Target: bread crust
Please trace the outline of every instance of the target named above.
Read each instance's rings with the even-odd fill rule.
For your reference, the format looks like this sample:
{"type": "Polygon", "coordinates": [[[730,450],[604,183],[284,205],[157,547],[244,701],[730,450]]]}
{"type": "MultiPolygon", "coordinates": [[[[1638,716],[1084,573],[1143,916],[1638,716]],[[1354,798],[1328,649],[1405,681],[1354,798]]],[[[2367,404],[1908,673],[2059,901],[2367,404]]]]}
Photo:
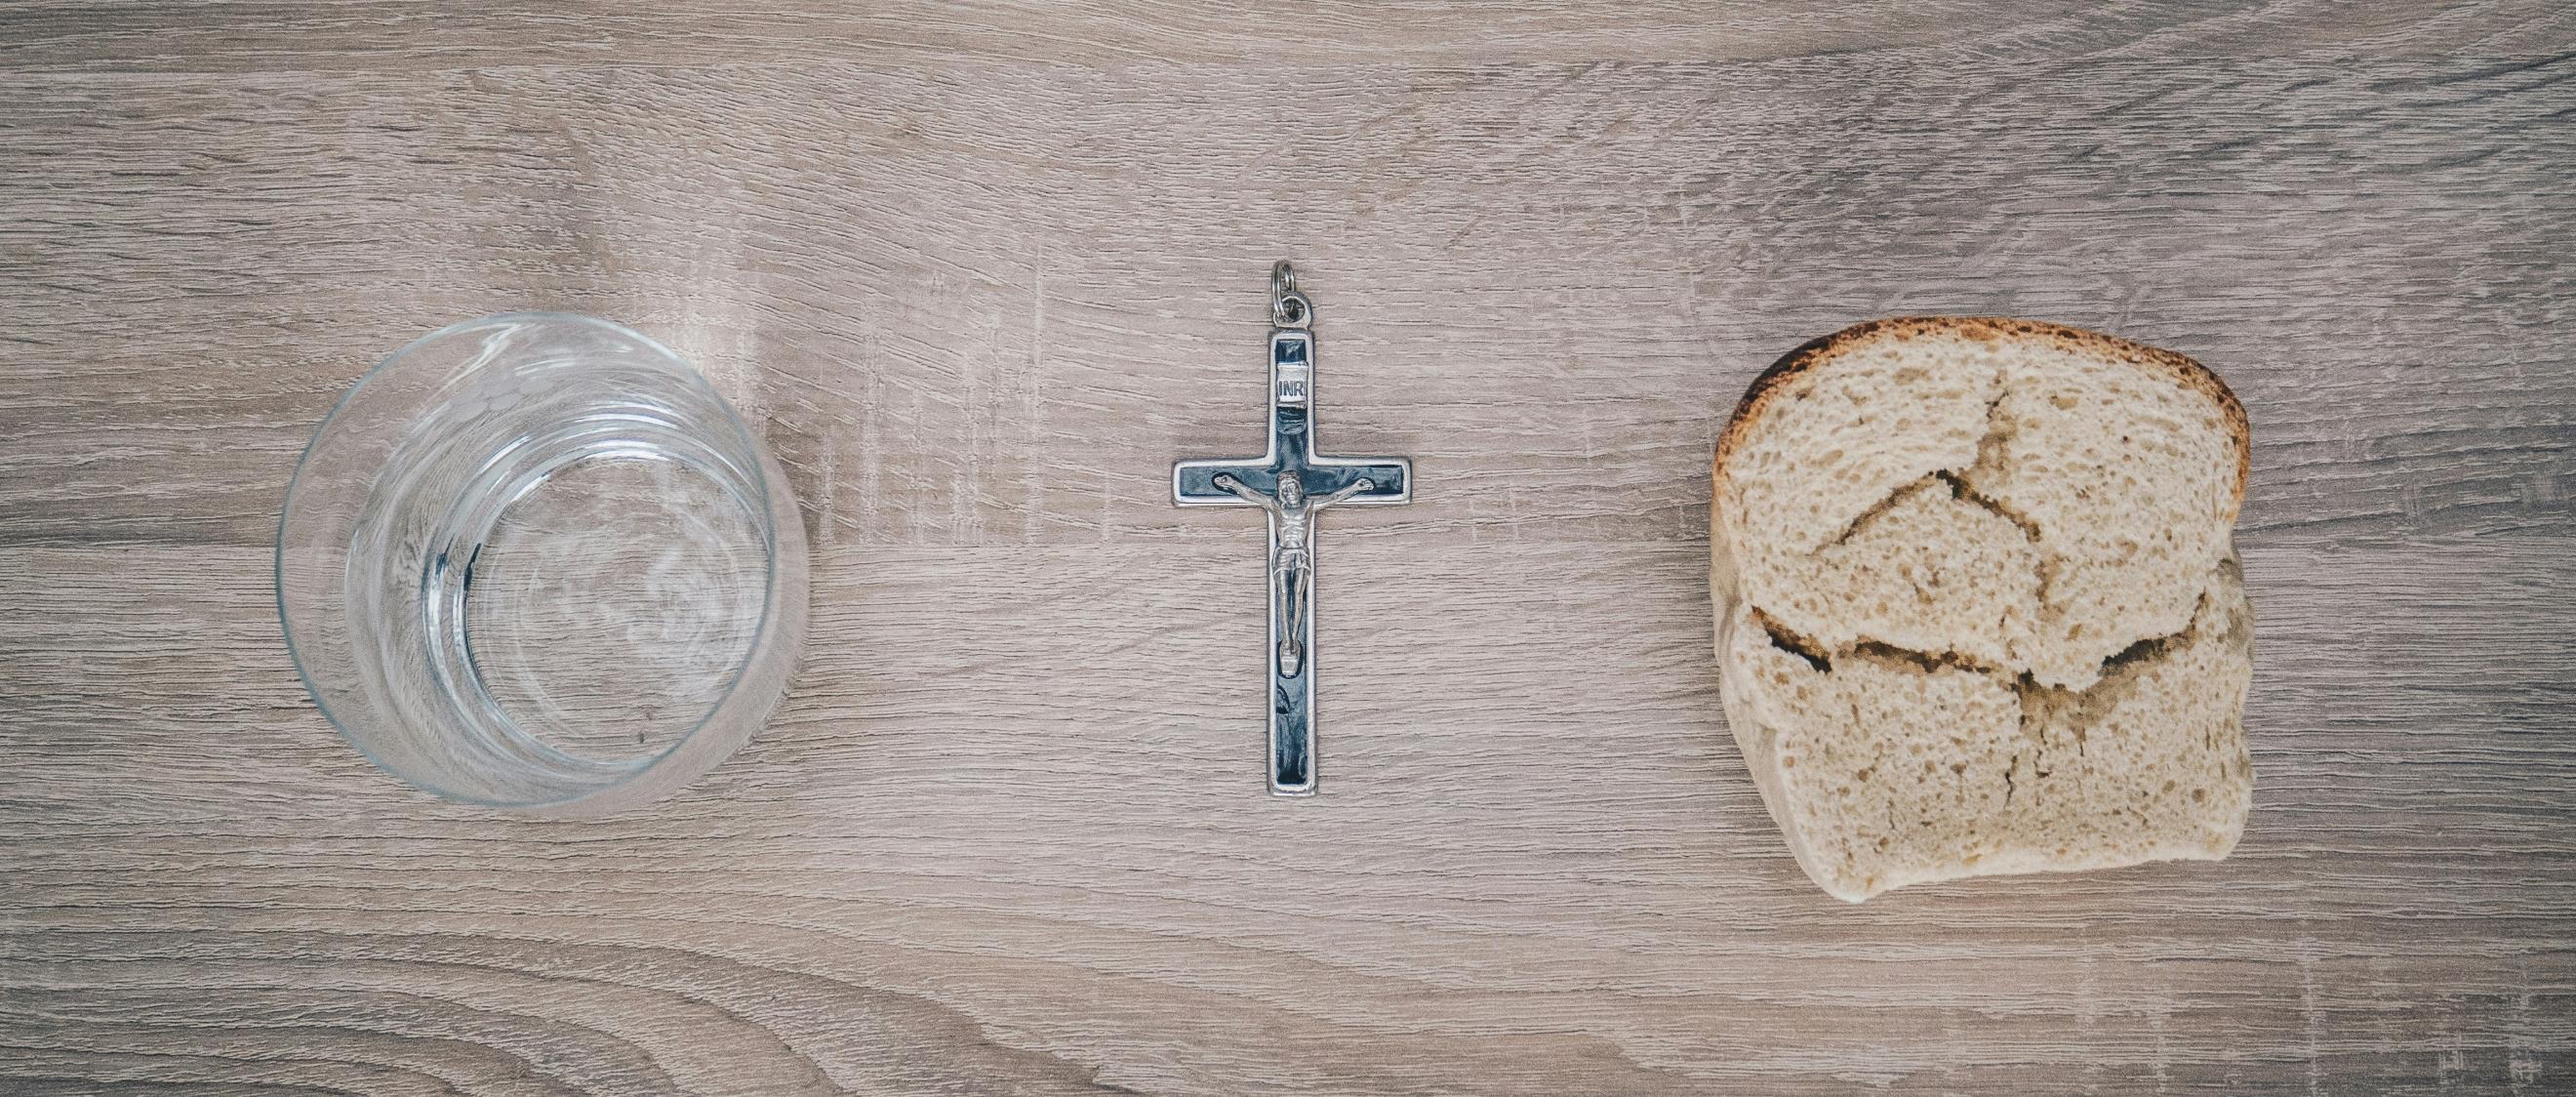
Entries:
{"type": "Polygon", "coordinates": [[[2102,333],[2041,321],[1989,316],[1909,316],[1863,322],[1802,344],[1773,363],[1753,380],[1716,442],[1712,474],[1723,482],[1728,461],[1748,425],[1760,417],[1788,382],[1860,346],[1880,340],[1899,340],[1927,334],[1950,334],[1985,342],[2007,339],[2042,340],[2112,358],[2167,377],[2186,388],[2207,395],[2219,405],[2236,446],[2239,469],[2234,501],[2241,506],[2250,478],[2250,423],[2236,395],[2216,373],[2188,356],[2102,333]]]}

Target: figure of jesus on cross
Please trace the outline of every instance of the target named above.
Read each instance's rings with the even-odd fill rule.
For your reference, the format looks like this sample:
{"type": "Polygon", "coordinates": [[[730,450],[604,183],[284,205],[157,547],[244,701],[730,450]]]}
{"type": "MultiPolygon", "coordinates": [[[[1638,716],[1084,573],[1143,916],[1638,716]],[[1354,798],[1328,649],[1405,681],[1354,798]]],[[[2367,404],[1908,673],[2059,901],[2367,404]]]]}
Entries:
{"type": "Polygon", "coordinates": [[[1271,429],[1269,451],[1258,459],[1181,461],[1173,467],[1174,499],[1179,505],[1253,505],[1267,511],[1270,536],[1269,584],[1270,788],[1279,795],[1308,795],[1317,789],[1313,703],[1315,691],[1313,621],[1316,515],[1334,505],[1393,505],[1411,501],[1412,465],[1406,458],[1341,458],[1318,455],[1314,441],[1314,345],[1311,302],[1295,289],[1293,270],[1283,261],[1272,270],[1271,429]]]}
{"type": "Polygon", "coordinates": [[[1306,546],[1314,529],[1314,515],[1326,507],[1375,488],[1374,482],[1365,478],[1350,483],[1329,496],[1317,498],[1305,494],[1298,472],[1279,473],[1276,497],[1260,494],[1229,474],[1216,474],[1214,485],[1269,512],[1275,532],[1271,569],[1273,607],[1285,615],[1285,626],[1274,651],[1279,673],[1294,678],[1302,670],[1304,637],[1309,630],[1305,617],[1312,600],[1307,585],[1312,573],[1312,557],[1306,546]]]}

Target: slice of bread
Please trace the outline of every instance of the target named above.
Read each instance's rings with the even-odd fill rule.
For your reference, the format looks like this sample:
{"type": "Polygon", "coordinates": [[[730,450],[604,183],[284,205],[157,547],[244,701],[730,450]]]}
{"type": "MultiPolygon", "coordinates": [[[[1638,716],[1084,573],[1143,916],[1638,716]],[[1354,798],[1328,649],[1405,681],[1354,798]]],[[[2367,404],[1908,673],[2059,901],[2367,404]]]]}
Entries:
{"type": "Polygon", "coordinates": [[[1714,465],[1712,581],[1725,714],[1765,801],[1802,868],[1829,893],[1853,902],[1905,884],[1989,874],[2105,868],[2155,859],[2223,859],[2241,835],[2253,783],[2240,717],[2251,672],[2252,623],[2231,541],[2250,465],[2247,420],[2233,393],[2209,370],[2177,354],[2082,330],[2014,319],[1917,317],[1861,324],[1795,349],[1755,380],[1719,440],[1714,465]]]}

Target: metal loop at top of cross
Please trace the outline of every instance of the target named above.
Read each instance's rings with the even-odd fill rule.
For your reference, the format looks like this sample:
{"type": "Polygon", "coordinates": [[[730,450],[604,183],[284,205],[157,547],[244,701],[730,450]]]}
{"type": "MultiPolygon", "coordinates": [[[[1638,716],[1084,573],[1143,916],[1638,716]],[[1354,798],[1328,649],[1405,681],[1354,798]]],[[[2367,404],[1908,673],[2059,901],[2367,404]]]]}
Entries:
{"type": "Polygon", "coordinates": [[[1295,289],[1295,277],[1292,265],[1286,259],[1274,263],[1271,279],[1271,311],[1274,325],[1282,329],[1305,330],[1311,327],[1313,316],[1311,301],[1295,289]]]}

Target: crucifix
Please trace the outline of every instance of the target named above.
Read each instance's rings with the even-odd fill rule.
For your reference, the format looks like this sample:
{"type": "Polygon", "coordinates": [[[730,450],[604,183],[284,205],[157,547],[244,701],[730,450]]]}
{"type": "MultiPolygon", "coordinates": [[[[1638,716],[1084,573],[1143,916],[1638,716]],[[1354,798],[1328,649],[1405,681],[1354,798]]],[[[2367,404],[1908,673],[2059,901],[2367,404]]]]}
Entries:
{"type": "Polygon", "coordinates": [[[1269,786],[1274,795],[1299,796],[1316,792],[1314,615],[1315,533],[1318,512],[1337,505],[1394,505],[1412,500],[1412,462],[1402,457],[1350,458],[1320,455],[1314,440],[1315,409],[1313,313],[1310,301],[1296,289],[1290,263],[1275,264],[1271,276],[1270,391],[1270,436],[1267,454],[1258,458],[1186,460],[1173,465],[1173,498],[1181,506],[1256,506],[1267,512],[1269,535],[1269,644],[1264,654],[1269,686],[1269,786]]]}

